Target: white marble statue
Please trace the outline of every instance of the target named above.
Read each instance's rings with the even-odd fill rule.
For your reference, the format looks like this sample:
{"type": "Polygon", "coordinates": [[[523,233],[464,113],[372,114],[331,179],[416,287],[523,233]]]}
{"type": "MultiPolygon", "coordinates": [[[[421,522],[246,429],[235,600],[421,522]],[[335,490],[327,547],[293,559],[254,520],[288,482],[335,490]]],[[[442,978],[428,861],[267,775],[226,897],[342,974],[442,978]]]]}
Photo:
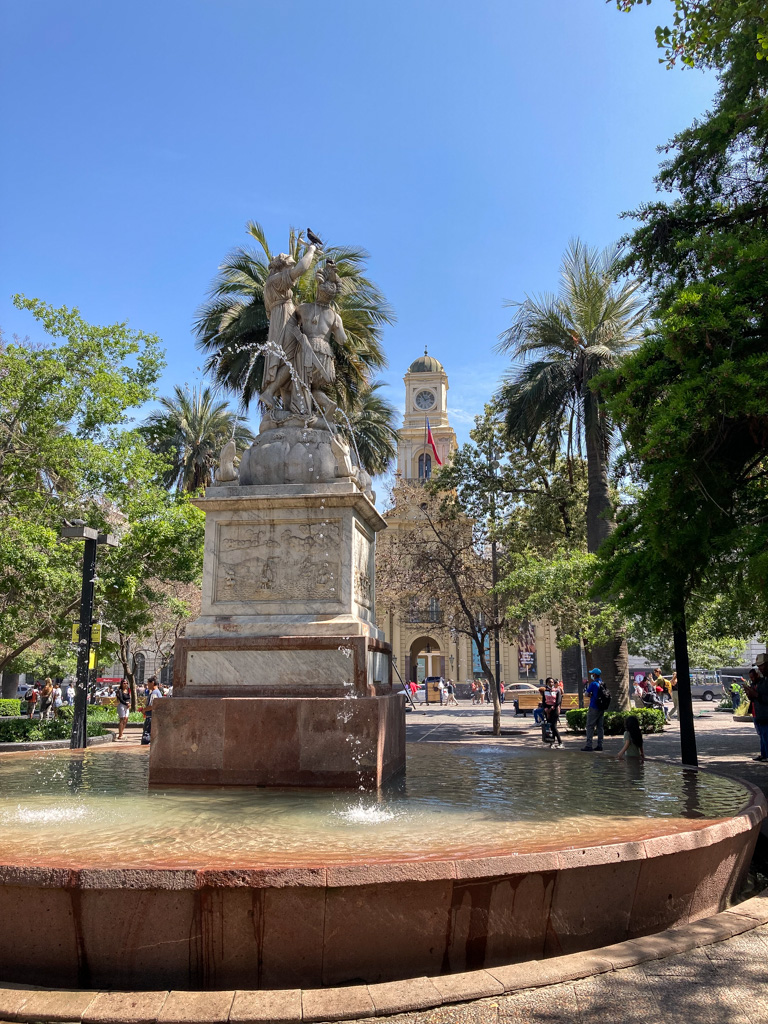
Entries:
{"type": "MultiPolygon", "coordinates": [[[[269,273],[264,286],[264,304],[269,320],[268,343],[270,347],[266,352],[260,400],[268,409],[273,409],[277,396],[284,396],[290,392],[290,370],[287,363],[290,359],[289,352],[284,359],[277,349],[285,350],[286,341],[285,328],[295,309],[293,291],[294,283],[311,267],[316,249],[315,245],[309,245],[297,263],[291,255],[281,253],[269,262],[269,273]]],[[[304,242],[300,235],[299,243],[304,242]]]]}
{"type": "Polygon", "coordinates": [[[340,433],[335,433],[331,439],[331,445],[336,461],[336,475],[341,478],[349,478],[354,476],[354,468],[351,457],[350,446],[340,433]]]}
{"type": "Polygon", "coordinates": [[[238,471],[233,463],[237,454],[235,441],[230,439],[223,447],[220,455],[219,464],[215,475],[216,483],[222,484],[236,482],[238,481],[238,471]]]}
{"type": "Polygon", "coordinates": [[[286,328],[286,335],[291,334],[295,340],[295,348],[292,353],[292,361],[300,384],[294,381],[291,403],[294,412],[301,414],[311,413],[314,406],[327,415],[335,413],[337,406],[326,392],[335,380],[335,362],[330,341],[332,336],[340,345],[347,341],[341,317],[331,304],[338,294],[342,286],[335,263],[329,259],[323,268],[317,270],[317,294],[314,302],[302,303],[294,311],[286,328]]]}

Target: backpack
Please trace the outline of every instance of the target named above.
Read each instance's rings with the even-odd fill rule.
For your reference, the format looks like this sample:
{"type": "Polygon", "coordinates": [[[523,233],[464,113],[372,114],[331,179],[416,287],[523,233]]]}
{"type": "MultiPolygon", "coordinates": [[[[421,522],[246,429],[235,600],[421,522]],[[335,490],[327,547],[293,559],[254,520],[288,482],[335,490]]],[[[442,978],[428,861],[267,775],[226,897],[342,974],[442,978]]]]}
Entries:
{"type": "Polygon", "coordinates": [[[611,704],[611,696],[605,683],[602,680],[598,685],[598,692],[596,697],[597,707],[601,712],[605,712],[611,704]]]}

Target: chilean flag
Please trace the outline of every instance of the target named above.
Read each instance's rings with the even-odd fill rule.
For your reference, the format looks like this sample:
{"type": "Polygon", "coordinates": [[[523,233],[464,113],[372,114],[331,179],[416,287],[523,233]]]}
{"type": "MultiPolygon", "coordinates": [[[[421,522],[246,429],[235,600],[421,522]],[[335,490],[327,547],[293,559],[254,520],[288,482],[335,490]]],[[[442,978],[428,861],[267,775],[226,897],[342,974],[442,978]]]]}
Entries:
{"type": "Polygon", "coordinates": [[[427,437],[427,444],[431,446],[436,461],[438,466],[442,466],[442,462],[438,454],[429,423],[428,418],[426,419],[427,437]]]}

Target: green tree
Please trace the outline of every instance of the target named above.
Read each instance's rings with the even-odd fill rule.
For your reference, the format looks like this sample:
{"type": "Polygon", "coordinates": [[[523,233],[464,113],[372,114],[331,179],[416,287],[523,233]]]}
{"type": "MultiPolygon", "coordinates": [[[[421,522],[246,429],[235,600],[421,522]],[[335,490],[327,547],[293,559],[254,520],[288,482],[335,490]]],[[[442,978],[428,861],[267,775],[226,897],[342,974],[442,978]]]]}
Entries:
{"type": "Polygon", "coordinates": [[[254,435],[228,407],[226,401],[216,399],[209,387],[189,390],[176,385],[173,396],[160,398],[160,409],[152,412],[141,429],[150,449],[167,460],[168,467],[163,474],[163,481],[167,487],[194,493],[212,484],[214,472],[223,446],[230,440],[234,440],[239,455],[254,441],[254,435]]]}
{"type": "Polygon", "coordinates": [[[77,309],[55,308],[39,300],[15,296],[15,306],[32,313],[52,340],[41,344],[15,339],[0,344],[0,671],[31,651],[39,655],[41,641],[65,641],[70,618],[79,601],[81,552],[76,544],[58,541],[65,519],[83,518],[96,526],[106,526],[108,509],[119,506],[133,489],[152,479],[160,467],[135,431],[126,429],[131,409],[151,399],[163,362],[158,339],[120,324],[97,326],[84,322],[77,309]]]}
{"type": "MultiPolygon", "coordinates": [[[[700,66],[709,67],[721,65],[723,51],[731,37],[746,27],[753,41],[753,58],[765,59],[768,48],[768,20],[764,0],[672,0],[674,11],[672,26],[658,26],[655,33],[658,46],[665,51],[665,56],[660,62],[666,61],[668,67],[674,66],[677,60],[690,67],[700,66]]],[[[615,0],[618,9],[627,13],[637,5],[649,5],[652,0],[615,0]]]]}
{"type": "Polygon", "coordinates": [[[635,500],[622,510],[616,531],[601,554],[600,586],[628,611],[651,619],[658,630],[673,629],[677,670],[681,685],[683,759],[696,763],[693,720],[683,692],[687,687],[688,629],[698,621],[716,596],[725,601],[731,618],[725,634],[740,636],[765,630],[768,569],[768,415],[763,397],[768,386],[768,145],[768,63],[754,60],[753,25],[745,22],[720,46],[720,84],[713,110],[671,140],[657,183],[671,198],[642,206],[635,214],[641,225],[630,238],[625,266],[645,279],[652,288],[655,327],[639,350],[599,381],[613,415],[620,423],[641,484],[635,500]]]}
{"type": "Polygon", "coordinates": [[[398,410],[378,392],[384,382],[375,381],[370,384],[366,384],[361,388],[356,402],[349,415],[349,428],[343,421],[340,428],[356,446],[362,466],[372,475],[385,473],[397,456],[398,435],[395,425],[398,410]]]}
{"type": "MultiPolygon", "coordinates": [[[[499,349],[511,352],[515,365],[503,383],[497,397],[510,435],[532,446],[537,440],[554,458],[561,452],[569,463],[576,455],[585,454],[588,482],[586,521],[588,551],[595,552],[612,530],[613,514],[608,468],[614,430],[601,391],[594,383],[599,373],[617,365],[637,343],[646,312],[637,295],[637,281],[620,281],[618,248],[601,252],[574,240],[562,259],[560,294],[529,297],[517,303],[512,325],[503,333],[499,349]]],[[[618,635],[613,642],[593,652],[619,707],[628,705],[628,678],[626,641],[618,635]]]]}
{"type": "MultiPolygon", "coordinates": [[[[207,354],[205,367],[215,381],[237,397],[246,412],[261,392],[265,357],[260,348],[267,342],[268,324],[263,291],[273,253],[260,223],[248,222],[247,230],[259,248],[236,247],[227,255],[212,286],[208,300],[198,309],[194,327],[200,348],[207,354]]],[[[373,421],[362,413],[378,387],[374,379],[376,372],[387,365],[382,346],[382,329],[395,321],[394,314],[379,288],[364,274],[369,255],[363,248],[327,247],[323,255],[334,259],[344,286],[336,304],[348,339],[343,346],[334,338],[332,344],[336,367],[336,381],[331,395],[353,424],[358,450],[371,459],[363,467],[373,475],[391,462],[391,440],[395,430],[395,411],[386,403],[379,403],[373,421]]],[[[295,291],[296,303],[313,301],[316,291],[314,265],[297,281],[295,291]]],[[[291,228],[286,252],[298,262],[305,244],[299,235],[291,228]]]]}
{"type": "Polygon", "coordinates": [[[116,652],[132,690],[132,703],[135,710],[136,695],[132,653],[153,635],[156,619],[171,610],[180,615],[184,613],[170,584],[200,583],[203,562],[204,514],[192,505],[185,493],[171,494],[157,486],[150,485],[133,494],[123,510],[124,520],[116,529],[119,546],[106,552],[99,565],[96,605],[99,614],[116,645],[116,652]]]}

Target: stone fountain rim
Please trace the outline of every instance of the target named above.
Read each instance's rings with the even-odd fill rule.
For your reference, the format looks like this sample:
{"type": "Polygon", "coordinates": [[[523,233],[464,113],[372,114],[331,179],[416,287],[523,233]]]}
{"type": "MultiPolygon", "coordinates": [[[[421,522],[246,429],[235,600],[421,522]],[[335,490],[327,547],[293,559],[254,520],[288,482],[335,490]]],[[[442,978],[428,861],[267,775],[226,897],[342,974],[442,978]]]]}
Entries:
{"type": "Polygon", "coordinates": [[[199,1024],[267,1024],[351,1020],[423,1010],[493,998],[520,991],[571,982],[674,956],[727,940],[768,924],[768,889],[717,914],[642,937],[563,956],[520,962],[451,975],[425,976],[395,982],[314,989],[153,991],[55,990],[29,986],[0,985],[0,1018],[16,1022],[79,1022],[91,1024],[177,1024],[194,1019],[199,1024]]]}
{"type": "MultiPolygon", "coordinates": [[[[14,863],[0,864],[0,884],[52,888],[99,890],[139,889],[186,890],[241,888],[328,888],[431,881],[447,879],[461,880],[494,878],[644,860],[714,845],[757,827],[768,812],[768,801],[758,787],[744,780],[737,781],[749,793],[745,805],[733,816],[704,825],[645,839],[526,853],[411,860],[384,860],[369,864],[356,863],[328,865],[233,867],[218,867],[202,864],[195,867],[163,867],[160,857],[153,867],[80,867],[32,866],[14,863]]],[[[721,774],[707,769],[694,769],[715,775],[721,774]]]]}

